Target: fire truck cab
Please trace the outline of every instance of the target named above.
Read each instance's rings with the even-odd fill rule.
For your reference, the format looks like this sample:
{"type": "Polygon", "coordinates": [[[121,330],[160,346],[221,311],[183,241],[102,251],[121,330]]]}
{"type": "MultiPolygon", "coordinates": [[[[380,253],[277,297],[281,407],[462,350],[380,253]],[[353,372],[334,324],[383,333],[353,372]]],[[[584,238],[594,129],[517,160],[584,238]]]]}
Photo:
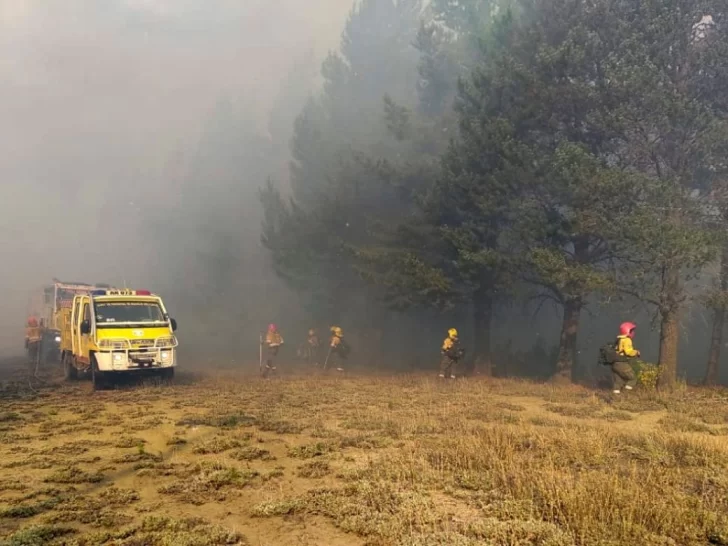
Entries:
{"type": "Polygon", "coordinates": [[[169,316],[162,300],[159,296],[145,290],[111,289],[101,289],[73,297],[70,312],[65,313],[61,332],[62,358],[66,379],[74,379],[81,374],[91,377],[95,391],[113,383],[114,377],[131,372],[158,375],[166,379],[172,379],[177,365],[176,349],[178,342],[174,333],[177,328],[176,321],[169,316]]]}

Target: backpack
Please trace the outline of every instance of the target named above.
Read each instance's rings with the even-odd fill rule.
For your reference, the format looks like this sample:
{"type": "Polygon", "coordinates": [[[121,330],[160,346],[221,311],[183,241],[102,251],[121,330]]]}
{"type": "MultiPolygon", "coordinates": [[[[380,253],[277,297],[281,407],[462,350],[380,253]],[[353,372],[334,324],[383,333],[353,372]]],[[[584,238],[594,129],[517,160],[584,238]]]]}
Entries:
{"type": "Polygon", "coordinates": [[[610,366],[618,361],[618,356],[615,344],[613,343],[608,343],[599,348],[599,364],[606,366],[610,366]]]}

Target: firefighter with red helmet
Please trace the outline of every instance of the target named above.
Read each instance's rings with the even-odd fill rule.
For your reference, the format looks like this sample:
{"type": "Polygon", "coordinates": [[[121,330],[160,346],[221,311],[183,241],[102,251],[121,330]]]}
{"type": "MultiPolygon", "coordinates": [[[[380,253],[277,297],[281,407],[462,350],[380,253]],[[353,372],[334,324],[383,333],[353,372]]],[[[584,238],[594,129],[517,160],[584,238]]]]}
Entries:
{"type": "Polygon", "coordinates": [[[636,326],[633,322],[625,322],[620,325],[620,332],[616,339],[615,345],[616,355],[616,361],[612,364],[613,390],[613,394],[620,394],[623,388],[627,390],[632,390],[636,383],[636,379],[634,371],[630,365],[629,360],[640,356],[640,351],[635,349],[633,345],[633,339],[635,334],[636,326]]]}
{"type": "Polygon", "coordinates": [[[276,368],[274,364],[274,359],[277,355],[280,347],[284,344],[283,338],[275,324],[269,324],[263,344],[266,348],[266,362],[265,367],[263,370],[263,377],[267,377],[271,372],[275,372],[276,368]]]}
{"type": "Polygon", "coordinates": [[[27,318],[26,322],[25,335],[25,348],[27,349],[31,343],[35,342],[40,341],[40,336],[39,323],[37,317],[32,315],[27,318]]]}

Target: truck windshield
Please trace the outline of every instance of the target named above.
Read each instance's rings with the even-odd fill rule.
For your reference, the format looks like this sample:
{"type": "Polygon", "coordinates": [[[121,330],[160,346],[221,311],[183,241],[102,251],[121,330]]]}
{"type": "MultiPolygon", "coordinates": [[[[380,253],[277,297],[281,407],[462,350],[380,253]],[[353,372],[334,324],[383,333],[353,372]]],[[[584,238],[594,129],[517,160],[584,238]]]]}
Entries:
{"type": "Polygon", "coordinates": [[[143,323],[166,322],[162,309],[156,302],[95,302],[96,324],[99,326],[110,325],[120,323],[143,323]]]}

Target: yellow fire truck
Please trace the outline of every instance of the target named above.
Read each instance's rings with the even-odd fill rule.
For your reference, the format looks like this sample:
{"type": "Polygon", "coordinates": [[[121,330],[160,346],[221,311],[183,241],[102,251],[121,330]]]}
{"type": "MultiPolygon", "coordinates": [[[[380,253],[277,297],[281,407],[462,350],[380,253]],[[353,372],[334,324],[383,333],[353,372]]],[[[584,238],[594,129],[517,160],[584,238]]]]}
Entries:
{"type": "Polygon", "coordinates": [[[61,328],[61,319],[64,309],[70,310],[74,296],[80,294],[88,294],[92,289],[106,288],[110,286],[103,284],[92,285],[87,283],[69,282],[62,282],[53,278],[53,284],[44,287],[36,292],[31,299],[29,307],[29,319],[26,329],[26,339],[25,344],[30,360],[37,363],[57,362],[60,358],[61,328]]]}
{"type": "Polygon", "coordinates": [[[157,374],[164,379],[172,380],[177,362],[176,349],[178,342],[174,333],[178,327],[176,321],[169,316],[161,298],[146,290],[110,289],[98,289],[74,297],[70,309],[61,314],[61,358],[67,380],[75,379],[80,375],[91,377],[95,391],[112,383],[120,374],[133,373],[157,374]]]}

